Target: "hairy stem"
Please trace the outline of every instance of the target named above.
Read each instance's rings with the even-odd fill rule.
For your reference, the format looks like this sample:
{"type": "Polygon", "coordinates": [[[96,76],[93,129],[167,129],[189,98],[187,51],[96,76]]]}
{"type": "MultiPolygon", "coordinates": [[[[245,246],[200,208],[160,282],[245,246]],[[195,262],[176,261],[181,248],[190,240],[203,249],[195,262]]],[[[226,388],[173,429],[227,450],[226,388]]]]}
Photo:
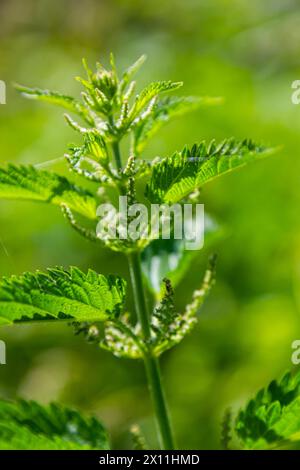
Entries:
{"type": "MultiPolygon", "coordinates": [[[[170,450],[174,449],[174,443],[167,405],[163,387],[158,359],[152,355],[151,351],[148,347],[148,351],[144,356],[144,362],[147,376],[148,384],[150,391],[157,422],[161,447],[165,450],[170,450]]],[[[135,305],[137,315],[140,322],[145,343],[149,343],[151,335],[150,323],[142,277],[141,265],[139,253],[134,252],[128,255],[129,266],[135,305]]]]}

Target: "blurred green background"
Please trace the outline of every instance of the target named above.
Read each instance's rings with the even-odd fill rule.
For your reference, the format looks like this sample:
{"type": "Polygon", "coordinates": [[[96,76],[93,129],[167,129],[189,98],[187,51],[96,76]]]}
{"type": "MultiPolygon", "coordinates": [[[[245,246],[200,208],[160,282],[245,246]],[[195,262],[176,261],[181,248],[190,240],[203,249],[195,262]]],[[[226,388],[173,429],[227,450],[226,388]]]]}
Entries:
{"type": "MultiPolygon", "coordinates": [[[[219,448],[220,422],[225,407],[238,408],[261,386],[291,367],[291,342],[300,337],[299,295],[300,275],[299,213],[300,135],[300,107],[291,103],[291,82],[300,78],[300,10],[298,0],[249,1],[243,0],[153,0],[149,2],[134,0],[58,0],[0,0],[1,29],[0,78],[8,84],[7,105],[0,107],[0,162],[40,163],[42,168],[65,171],[61,158],[69,142],[79,142],[77,137],[64,123],[61,110],[21,99],[10,84],[14,82],[75,94],[81,89],[72,77],[82,73],[80,61],[84,55],[91,64],[99,59],[105,63],[110,51],[114,51],[119,67],[127,66],[144,52],[149,58],[140,75],[141,82],[160,79],[185,80],[184,94],[222,96],[226,99],[222,106],[198,111],[171,124],[163,130],[147,148],[145,157],[163,156],[204,138],[249,137],[274,145],[283,145],[283,149],[278,155],[223,178],[204,188],[203,199],[206,207],[226,228],[227,236],[208,250],[202,250],[188,275],[176,291],[177,307],[182,308],[200,282],[210,251],[219,253],[217,283],[203,310],[197,330],[178,347],[164,356],[162,366],[179,448],[212,449],[219,448]]],[[[115,448],[130,448],[128,428],[138,421],[155,447],[156,439],[142,365],[130,361],[119,360],[76,337],[66,325],[2,328],[0,338],[7,342],[7,365],[0,366],[0,396],[10,398],[20,396],[45,402],[56,400],[96,413],[108,426],[115,448]]],[[[91,267],[100,272],[128,275],[125,259],[117,254],[89,245],[68,227],[56,207],[0,201],[0,275],[6,275],[58,265],[77,265],[83,269],[91,267]]]]}

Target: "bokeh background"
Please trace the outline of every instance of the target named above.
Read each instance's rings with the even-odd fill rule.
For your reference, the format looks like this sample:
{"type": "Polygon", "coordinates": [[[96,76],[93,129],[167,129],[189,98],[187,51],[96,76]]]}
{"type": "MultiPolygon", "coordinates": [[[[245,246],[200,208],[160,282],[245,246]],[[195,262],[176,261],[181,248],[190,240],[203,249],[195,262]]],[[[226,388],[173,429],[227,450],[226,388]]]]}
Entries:
{"type": "MultiPolygon", "coordinates": [[[[81,89],[72,77],[81,73],[81,58],[106,62],[110,51],[114,51],[119,68],[128,65],[144,52],[149,58],[140,75],[141,84],[158,79],[184,80],[186,94],[224,96],[223,106],[198,111],[171,124],[160,133],[147,148],[144,157],[165,156],[186,144],[213,138],[250,137],[268,144],[284,146],[278,155],[216,181],[204,188],[203,199],[207,209],[225,228],[226,236],[212,247],[201,251],[188,274],[176,291],[177,306],[181,309],[199,284],[210,252],[219,253],[217,283],[201,314],[199,325],[192,335],[173,351],[165,354],[162,364],[166,388],[179,448],[219,449],[220,421],[227,406],[237,409],[261,386],[291,368],[291,342],[300,338],[299,306],[300,268],[299,218],[300,130],[300,107],[291,103],[291,82],[300,78],[300,10],[298,0],[249,1],[243,0],[153,0],[149,2],[134,0],[0,0],[1,29],[0,78],[8,84],[7,105],[0,107],[0,162],[40,163],[42,168],[65,172],[61,158],[69,142],[76,142],[77,136],[65,125],[60,109],[22,99],[12,88],[12,81],[75,94],[81,89]]],[[[67,325],[18,327],[1,329],[0,338],[7,342],[7,365],[0,367],[0,396],[10,398],[20,396],[45,402],[56,400],[97,414],[107,425],[115,448],[127,448],[131,446],[128,428],[138,421],[153,446],[157,443],[142,365],[130,361],[119,360],[76,337],[67,325]]],[[[125,258],[89,245],[67,226],[57,208],[40,205],[0,201],[0,275],[6,275],[58,265],[73,265],[128,276],[125,258]]]]}

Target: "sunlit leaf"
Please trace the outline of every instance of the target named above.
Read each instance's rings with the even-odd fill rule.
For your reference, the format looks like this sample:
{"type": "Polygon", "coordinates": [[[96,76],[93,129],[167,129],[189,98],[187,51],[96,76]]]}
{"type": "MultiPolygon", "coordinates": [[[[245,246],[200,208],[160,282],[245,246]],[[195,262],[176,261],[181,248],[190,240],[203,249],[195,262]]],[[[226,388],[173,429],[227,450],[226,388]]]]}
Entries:
{"type": "Polygon", "coordinates": [[[152,100],[160,94],[164,92],[169,92],[177,89],[183,85],[183,82],[161,81],[153,82],[144,88],[141,93],[137,96],[133,105],[129,113],[129,121],[132,121],[138,117],[139,115],[152,100]]]}
{"type": "Polygon", "coordinates": [[[158,100],[153,107],[152,112],[143,119],[138,122],[134,129],[134,144],[136,153],[140,154],[149,140],[159,131],[161,127],[170,121],[174,117],[180,116],[199,108],[209,106],[220,104],[222,102],[221,98],[205,97],[193,97],[195,96],[186,97],[168,96],[158,100]]]}
{"type": "Polygon", "coordinates": [[[154,203],[166,202],[169,203],[174,203],[179,201],[196,189],[219,176],[225,174],[252,162],[265,157],[273,153],[275,149],[256,144],[249,140],[237,141],[233,139],[228,139],[217,145],[214,140],[208,145],[204,142],[198,145],[194,145],[191,149],[186,148],[180,153],[176,153],[172,156],[163,159],[154,165],[151,179],[147,187],[146,194],[149,200],[154,203]]]}
{"type": "Polygon", "coordinates": [[[61,204],[65,204],[76,212],[91,219],[96,219],[96,202],[91,193],[69,182],[67,178],[52,172],[42,171],[38,170],[32,166],[14,165],[10,164],[6,168],[0,167],[0,199],[14,199],[38,201],[49,203],[60,206],[61,204]]]}
{"type": "Polygon", "coordinates": [[[53,91],[27,87],[17,84],[16,83],[15,87],[21,94],[27,98],[41,101],[49,103],[63,108],[81,116],[84,119],[92,126],[93,122],[87,110],[84,105],[72,97],[53,91]]]}
{"type": "Polygon", "coordinates": [[[100,321],[112,318],[121,311],[125,298],[125,281],[119,277],[100,275],[90,269],[86,275],[77,268],[73,267],[68,270],[61,268],[48,269],[47,272],[26,273],[20,276],[3,277],[0,281],[0,323],[4,324],[44,320],[60,320],[71,319],[77,321],[100,321]]]}

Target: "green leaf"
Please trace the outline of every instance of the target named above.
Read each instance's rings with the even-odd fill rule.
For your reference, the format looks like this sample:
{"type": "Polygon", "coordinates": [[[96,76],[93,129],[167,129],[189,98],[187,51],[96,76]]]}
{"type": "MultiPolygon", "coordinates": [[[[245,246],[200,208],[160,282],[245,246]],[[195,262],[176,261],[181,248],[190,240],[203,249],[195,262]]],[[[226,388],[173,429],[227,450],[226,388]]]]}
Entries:
{"type": "Polygon", "coordinates": [[[289,372],[278,382],[274,380],[270,383],[268,387],[259,391],[255,397],[249,401],[245,408],[240,411],[237,417],[235,430],[239,438],[242,442],[245,448],[254,449],[274,448],[282,445],[287,441],[300,441],[300,370],[296,375],[292,376],[289,372]]]}
{"type": "MultiPolygon", "coordinates": [[[[143,273],[151,290],[160,298],[162,287],[162,280],[166,278],[170,279],[174,287],[181,281],[197,256],[199,256],[199,250],[189,250],[185,249],[185,240],[171,239],[164,239],[160,238],[152,241],[141,254],[143,273]]],[[[205,229],[204,242],[207,249],[215,240],[222,236],[223,231],[216,221],[211,217],[205,214],[205,229]]]]}
{"type": "Polygon", "coordinates": [[[0,448],[3,450],[105,450],[109,449],[107,434],[102,424],[94,417],[85,418],[76,411],[54,403],[47,406],[43,406],[33,401],[28,401],[20,400],[16,402],[12,402],[0,400],[0,448]]]}
{"type": "Polygon", "coordinates": [[[65,204],[76,212],[88,218],[92,219],[96,219],[96,202],[91,193],[71,183],[64,177],[51,172],[44,171],[40,171],[31,166],[14,165],[10,164],[5,168],[0,168],[0,198],[7,199],[19,199],[46,202],[57,205],[65,204]]]}
{"type": "Polygon", "coordinates": [[[139,95],[137,95],[136,99],[129,113],[129,121],[131,121],[138,117],[138,116],[151,101],[161,93],[176,90],[184,84],[182,82],[162,81],[156,81],[158,82],[153,82],[146,86],[139,95]]]}
{"type": "Polygon", "coordinates": [[[61,268],[48,269],[47,272],[26,273],[20,276],[3,277],[0,283],[0,324],[7,324],[21,322],[44,320],[61,320],[70,319],[78,321],[102,321],[119,314],[122,309],[125,298],[125,281],[119,277],[100,275],[90,269],[86,275],[77,268],[73,267],[68,270],[61,268]]]}
{"type": "Polygon", "coordinates": [[[134,144],[136,153],[140,154],[149,140],[163,125],[167,123],[173,118],[195,110],[203,106],[209,106],[221,103],[221,98],[205,97],[168,97],[160,98],[154,106],[151,113],[137,123],[134,129],[134,144]]]}
{"type": "Polygon", "coordinates": [[[36,88],[31,88],[16,84],[15,87],[24,97],[49,103],[58,106],[60,106],[82,117],[86,121],[93,126],[93,121],[92,121],[87,109],[84,105],[72,97],[62,94],[58,92],[36,88]]]}
{"type": "Polygon", "coordinates": [[[146,190],[146,195],[152,203],[158,203],[163,202],[170,203],[174,203],[179,201],[196,189],[219,176],[259,159],[266,157],[275,151],[275,149],[256,144],[249,140],[237,141],[233,139],[228,139],[217,145],[214,140],[208,145],[204,142],[194,146],[190,149],[186,148],[180,153],[176,153],[172,156],[163,159],[154,165],[151,179],[146,190]]]}
{"type": "Polygon", "coordinates": [[[144,63],[146,59],[146,55],[143,54],[143,55],[138,58],[133,64],[124,71],[122,75],[122,79],[120,83],[120,88],[123,92],[125,88],[129,82],[138,71],[144,63]]]}
{"type": "Polygon", "coordinates": [[[295,440],[296,436],[298,441],[300,442],[300,396],[299,396],[294,400],[287,406],[282,414],[279,420],[275,422],[273,427],[275,433],[285,439],[295,440]]]}

